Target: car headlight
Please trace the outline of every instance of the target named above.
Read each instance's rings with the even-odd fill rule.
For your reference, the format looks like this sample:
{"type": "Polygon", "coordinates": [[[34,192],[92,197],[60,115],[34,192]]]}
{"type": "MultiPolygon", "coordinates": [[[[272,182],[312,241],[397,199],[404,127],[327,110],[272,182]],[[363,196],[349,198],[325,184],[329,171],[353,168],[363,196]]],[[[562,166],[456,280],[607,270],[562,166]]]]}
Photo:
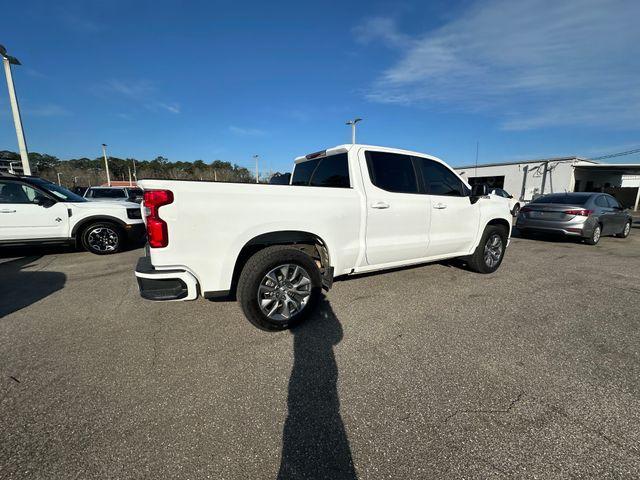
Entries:
{"type": "Polygon", "coordinates": [[[130,208],[128,209],[127,210],[127,215],[129,219],[141,219],[142,217],[140,208],[130,208]]]}

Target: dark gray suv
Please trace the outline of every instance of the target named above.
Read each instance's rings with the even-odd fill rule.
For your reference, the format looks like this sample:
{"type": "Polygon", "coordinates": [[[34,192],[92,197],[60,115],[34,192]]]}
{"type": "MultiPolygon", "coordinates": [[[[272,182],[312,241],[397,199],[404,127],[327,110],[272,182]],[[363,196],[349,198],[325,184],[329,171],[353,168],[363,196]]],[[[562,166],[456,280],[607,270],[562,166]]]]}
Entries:
{"type": "Polygon", "coordinates": [[[632,217],[613,196],[603,193],[576,193],[557,193],[545,195],[539,197],[521,209],[516,222],[516,227],[524,235],[530,232],[541,232],[556,233],[583,238],[587,244],[595,245],[603,235],[613,235],[623,238],[628,237],[631,231],[632,217]]]}

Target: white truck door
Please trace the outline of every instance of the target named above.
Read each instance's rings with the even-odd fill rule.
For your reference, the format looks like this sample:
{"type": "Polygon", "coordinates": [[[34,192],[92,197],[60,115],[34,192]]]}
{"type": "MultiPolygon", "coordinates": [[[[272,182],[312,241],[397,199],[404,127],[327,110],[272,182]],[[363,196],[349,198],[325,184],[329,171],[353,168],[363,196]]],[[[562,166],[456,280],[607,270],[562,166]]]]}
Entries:
{"type": "Polygon", "coordinates": [[[60,238],[69,238],[69,219],[66,204],[59,202],[54,202],[39,191],[28,185],[13,181],[0,180],[0,240],[30,240],[60,238]]]}
{"type": "Polygon", "coordinates": [[[376,151],[361,151],[359,160],[365,186],[367,207],[366,242],[366,257],[368,265],[379,265],[425,258],[427,254],[430,207],[427,197],[419,193],[417,172],[415,170],[410,156],[395,153],[376,151]]]}
{"type": "Polygon", "coordinates": [[[429,239],[428,256],[440,256],[468,252],[475,243],[480,217],[479,202],[471,203],[469,189],[455,173],[442,163],[424,157],[414,157],[422,178],[424,190],[431,199],[431,222],[429,228],[429,239]]]}

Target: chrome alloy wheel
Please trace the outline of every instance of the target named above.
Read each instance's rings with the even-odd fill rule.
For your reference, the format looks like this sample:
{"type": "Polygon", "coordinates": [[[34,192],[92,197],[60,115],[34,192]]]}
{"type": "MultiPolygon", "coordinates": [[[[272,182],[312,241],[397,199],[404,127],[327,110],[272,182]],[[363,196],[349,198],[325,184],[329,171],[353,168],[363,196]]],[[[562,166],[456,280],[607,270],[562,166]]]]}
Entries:
{"type": "Polygon", "coordinates": [[[623,231],[623,236],[625,237],[629,235],[631,227],[631,223],[629,222],[627,222],[623,231]]]}
{"type": "Polygon", "coordinates": [[[494,232],[487,240],[485,244],[484,251],[484,261],[487,267],[494,268],[500,261],[503,251],[503,242],[501,236],[494,232]]]}
{"type": "Polygon", "coordinates": [[[119,242],[119,238],[116,231],[108,227],[101,226],[93,229],[88,233],[87,242],[91,249],[101,252],[109,252],[114,251],[117,249],[119,242]]]}
{"type": "Polygon", "coordinates": [[[592,238],[594,243],[597,243],[599,240],[601,236],[601,230],[600,226],[596,226],[596,228],[594,229],[592,238]]]}
{"type": "Polygon", "coordinates": [[[302,311],[306,306],[311,294],[311,277],[305,269],[296,264],[284,264],[273,269],[266,274],[261,281],[258,290],[258,303],[262,311],[268,318],[278,321],[284,321],[289,319],[302,311]]]}

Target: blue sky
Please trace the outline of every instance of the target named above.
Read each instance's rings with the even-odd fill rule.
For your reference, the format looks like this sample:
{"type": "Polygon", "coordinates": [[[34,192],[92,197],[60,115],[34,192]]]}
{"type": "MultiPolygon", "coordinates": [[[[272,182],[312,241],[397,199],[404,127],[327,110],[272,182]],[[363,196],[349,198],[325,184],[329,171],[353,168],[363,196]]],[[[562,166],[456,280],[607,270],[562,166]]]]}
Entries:
{"type": "MultiPolygon", "coordinates": [[[[457,166],[475,161],[476,140],[480,142],[480,163],[573,154],[593,156],[640,147],[640,28],[640,3],[633,0],[575,0],[398,2],[354,1],[349,2],[111,1],[44,1],[12,2],[2,7],[4,20],[0,42],[24,64],[13,69],[30,150],[51,153],[63,158],[100,155],[100,143],[108,143],[110,155],[150,159],[162,154],[171,160],[222,159],[250,166],[252,154],[260,154],[265,168],[289,170],[293,157],[350,140],[344,121],[355,116],[363,117],[358,137],[359,142],[401,147],[431,153],[457,166]]],[[[0,149],[17,150],[4,83],[0,89],[0,149]]],[[[638,156],[620,157],[618,161],[640,161],[638,156]]]]}

